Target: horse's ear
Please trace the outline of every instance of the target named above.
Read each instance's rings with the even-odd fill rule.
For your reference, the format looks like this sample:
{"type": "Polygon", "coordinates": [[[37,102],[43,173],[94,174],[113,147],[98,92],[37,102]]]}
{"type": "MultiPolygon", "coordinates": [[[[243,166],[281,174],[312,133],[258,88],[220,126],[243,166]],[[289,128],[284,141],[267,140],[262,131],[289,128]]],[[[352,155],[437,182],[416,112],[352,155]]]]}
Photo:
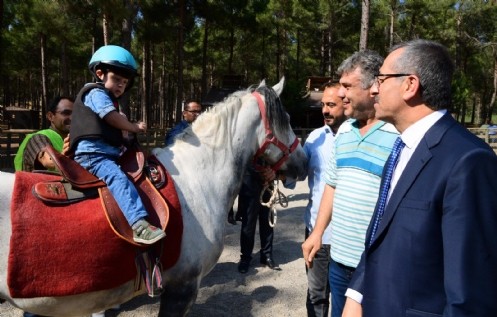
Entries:
{"type": "Polygon", "coordinates": [[[266,84],[265,79],[264,78],[260,83],[258,87],[259,88],[267,85],[266,84]]]}
{"type": "Polygon", "coordinates": [[[274,86],[273,85],[273,89],[277,94],[279,96],[281,95],[284,85],[285,79],[284,75],[280,80],[280,82],[274,86]]]}

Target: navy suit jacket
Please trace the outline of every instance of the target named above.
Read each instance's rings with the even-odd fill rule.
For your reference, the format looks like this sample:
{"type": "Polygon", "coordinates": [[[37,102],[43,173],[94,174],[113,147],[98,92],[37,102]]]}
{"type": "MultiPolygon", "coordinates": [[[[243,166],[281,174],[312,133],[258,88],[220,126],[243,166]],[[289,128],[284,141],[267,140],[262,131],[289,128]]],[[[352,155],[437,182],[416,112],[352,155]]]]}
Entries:
{"type": "Polygon", "coordinates": [[[371,224],[366,235],[366,247],[349,287],[363,294],[363,317],[436,316],[464,316],[497,317],[497,158],[490,147],[459,124],[447,113],[428,130],[413,154],[398,182],[390,198],[372,245],[368,248],[371,224]]]}

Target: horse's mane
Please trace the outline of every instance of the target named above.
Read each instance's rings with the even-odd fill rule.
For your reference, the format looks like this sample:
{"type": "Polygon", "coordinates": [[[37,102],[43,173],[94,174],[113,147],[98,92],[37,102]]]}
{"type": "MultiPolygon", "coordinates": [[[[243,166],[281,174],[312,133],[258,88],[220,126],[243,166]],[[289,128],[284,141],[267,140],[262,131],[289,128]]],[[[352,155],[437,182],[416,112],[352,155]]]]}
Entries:
{"type": "Polygon", "coordinates": [[[183,133],[179,134],[176,138],[176,142],[181,141],[186,141],[190,136],[202,139],[202,143],[216,148],[224,144],[230,144],[232,140],[228,140],[232,133],[227,129],[230,129],[236,124],[237,114],[242,104],[242,97],[255,91],[264,96],[265,101],[266,115],[270,126],[272,126],[275,133],[282,131],[289,125],[289,119],[276,92],[270,87],[263,85],[256,88],[250,87],[244,90],[240,90],[235,92],[220,102],[216,103],[195,120],[190,128],[185,129],[183,133]]]}
{"type": "Polygon", "coordinates": [[[255,91],[259,93],[265,97],[266,114],[270,127],[271,125],[276,132],[280,131],[284,131],[288,127],[289,123],[289,117],[286,112],[282,104],[281,100],[274,90],[270,87],[264,85],[256,88],[255,91]]]}

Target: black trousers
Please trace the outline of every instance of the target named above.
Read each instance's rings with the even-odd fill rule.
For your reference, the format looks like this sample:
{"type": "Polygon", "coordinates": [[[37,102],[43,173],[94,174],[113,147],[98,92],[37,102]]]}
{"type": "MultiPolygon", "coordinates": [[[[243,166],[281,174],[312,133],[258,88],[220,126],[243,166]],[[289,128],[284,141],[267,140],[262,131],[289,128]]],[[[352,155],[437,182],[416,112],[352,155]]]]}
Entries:
{"type": "MultiPolygon", "coordinates": [[[[261,205],[260,202],[260,191],[257,191],[256,188],[250,188],[244,183],[240,191],[238,198],[238,212],[242,218],[242,222],[240,239],[241,251],[241,260],[249,261],[251,260],[255,241],[255,236],[257,221],[259,221],[259,231],[261,248],[260,253],[261,258],[272,257],[273,240],[274,234],[273,228],[269,224],[269,208],[261,205]]],[[[265,201],[270,197],[264,197],[265,201]]],[[[260,186],[256,186],[257,188],[261,188],[260,186]]]]}

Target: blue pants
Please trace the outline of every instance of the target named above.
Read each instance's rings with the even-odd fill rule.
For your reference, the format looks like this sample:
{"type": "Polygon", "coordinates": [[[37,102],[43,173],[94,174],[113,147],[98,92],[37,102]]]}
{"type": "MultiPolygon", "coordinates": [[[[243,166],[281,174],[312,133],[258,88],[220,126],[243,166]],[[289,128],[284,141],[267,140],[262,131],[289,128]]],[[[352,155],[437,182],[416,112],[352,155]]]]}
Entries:
{"type": "Polygon", "coordinates": [[[343,265],[336,262],[331,259],[329,271],[329,278],[332,297],[332,317],[341,317],[345,303],[346,298],[345,293],[347,289],[355,269],[343,265]]]}
{"type": "Polygon", "coordinates": [[[91,173],[106,183],[108,188],[112,194],[123,213],[129,224],[131,226],[140,219],[144,218],[148,215],[146,210],[133,183],[128,178],[117,163],[113,157],[98,153],[93,154],[85,154],[74,157],[77,162],[91,173]]]}
{"type": "MultiPolygon", "coordinates": [[[[323,244],[314,257],[312,268],[309,269],[306,267],[308,286],[306,302],[307,314],[308,317],[328,317],[329,313],[330,299],[329,273],[330,255],[330,245],[326,244],[323,244]]],[[[306,227],[305,234],[305,238],[309,237],[309,231],[306,227]]]]}

